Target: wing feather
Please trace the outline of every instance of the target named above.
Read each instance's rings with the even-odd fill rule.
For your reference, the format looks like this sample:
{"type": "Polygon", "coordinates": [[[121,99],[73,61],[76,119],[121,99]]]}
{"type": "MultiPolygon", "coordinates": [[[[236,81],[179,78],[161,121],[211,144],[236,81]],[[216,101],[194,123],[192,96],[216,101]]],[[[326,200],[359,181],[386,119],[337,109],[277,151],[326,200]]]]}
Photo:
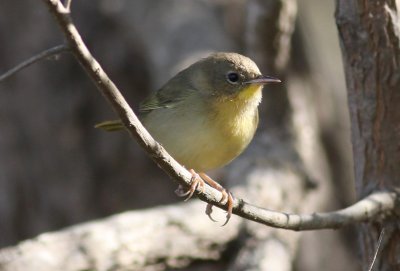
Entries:
{"type": "Polygon", "coordinates": [[[180,104],[188,96],[196,90],[189,87],[185,83],[181,84],[181,80],[172,80],[162,88],[147,98],[140,104],[139,109],[140,113],[147,113],[157,109],[166,108],[173,108],[180,104]]]}

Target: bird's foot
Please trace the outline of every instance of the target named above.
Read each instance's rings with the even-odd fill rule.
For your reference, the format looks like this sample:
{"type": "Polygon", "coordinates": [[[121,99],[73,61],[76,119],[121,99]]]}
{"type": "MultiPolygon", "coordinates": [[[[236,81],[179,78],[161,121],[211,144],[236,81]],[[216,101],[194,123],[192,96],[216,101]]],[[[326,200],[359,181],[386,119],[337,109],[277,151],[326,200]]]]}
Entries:
{"type": "MultiPolygon", "coordinates": [[[[232,214],[233,208],[234,199],[232,193],[227,190],[224,188],[218,183],[204,173],[200,173],[200,177],[208,184],[222,193],[222,196],[220,201],[218,202],[222,203],[226,201],[227,209],[227,211],[226,220],[222,226],[224,226],[228,223],[230,219],[232,214]]],[[[211,215],[213,210],[212,209],[213,205],[209,203],[206,208],[206,213],[211,220],[215,222],[217,221],[213,219],[211,215]]]]}
{"type": "MultiPolygon", "coordinates": [[[[184,188],[180,185],[175,192],[178,196],[182,197],[186,197],[185,201],[189,200],[193,195],[195,191],[199,188],[201,192],[204,192],[205,182],[215,189],[221,192],[222,196],[219,202],[220,203],[226,202],[227,210],[226,220],[222,226],[225,226],[229,221],[232,215],[234,199],[232,193],[224,188],[210,177],[204,173],[197,174],[193,169],[189,170],[192,175],[191,184],[188,190],[184,192],[184,188]]],[[[211,221],[218,222],[211,216],[213,209],[212,211],[213,204],[207,204],[206,213],[211,221]]]]}
{"type": "Polygon", "coordinates": [[[191,183],[191,184],[188,190],[185,193],[183,188],[180,184],[177,190],[175,192],[178,196],[182,197],[186,197],[184,201],[186,201],[190,199],[193,195],[197,188],[198,188],[202,191],[200,192],[204,192],[204,188],[205,184],[204,180],[192,169],[191,169],[188,171],[192,174],[191,183]]]}

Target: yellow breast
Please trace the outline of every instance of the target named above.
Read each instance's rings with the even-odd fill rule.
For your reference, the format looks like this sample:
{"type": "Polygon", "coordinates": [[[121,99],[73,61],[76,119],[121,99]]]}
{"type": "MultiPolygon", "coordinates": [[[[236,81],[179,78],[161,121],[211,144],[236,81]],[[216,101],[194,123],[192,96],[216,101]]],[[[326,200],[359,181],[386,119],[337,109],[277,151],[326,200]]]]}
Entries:
{"type": "MultiPolygon", "coordinates": [[[[187,168],[201,172],[220,167],[228,163],[240,154],[250,142],[254,135],[258,122],[258,112],[257,107],[261,99],[261,87],[257,89],[247,89],[252,92],[251,96],[236,97],[235,99],[227,99],[216,101],[206,106],[196,103],[188,102],[183,104],[174,110],[168,109],[154,110],[143,119],[143,123],[156,140],[160,142],[173,157],[187,168]]],[[[250,93],[244,94],[242,91],[241,95],[249,95],[250,93]]]]}
{"type": "Polygon", "coordinates": [[[214,106],[216,112],[217,112],[213,121],[216,127],[220,132],[219,143],[225,147],[223,151],[227,159],[227,163],[236,157],[245,149],[252,139],[258,125],[258,105],[261,100],[261,87],[250,86],[250,87],[242,91],[233,99],[227,99],[223,101],[219,101],[218,105],[214,106]]]}

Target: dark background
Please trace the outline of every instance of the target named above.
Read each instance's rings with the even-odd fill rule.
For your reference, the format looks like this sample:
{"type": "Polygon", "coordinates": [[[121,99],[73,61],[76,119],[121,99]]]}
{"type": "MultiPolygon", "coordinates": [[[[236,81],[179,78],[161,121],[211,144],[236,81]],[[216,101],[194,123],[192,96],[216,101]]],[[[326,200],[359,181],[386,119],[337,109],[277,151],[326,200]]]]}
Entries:
{"type": "MultiPolygon", "coordinates": [[[[0,84],[0,247],[8,246],[41,233],[127,210],[144,208],[180,201],[174,194],[176,186],[146,155],[126,133],[106,133],[93,128],[94,124],[105,119],[114,119],[115,115],[73,57],[67,53],[53,59],[40,62],[8,79],[0,84]]],[[[257,11],[250,1],[188,1],[168,0],[146,1],[104,0],[100,1],[73,1],[73,18],[89,48],[120,89],[134,109],[147,94],[159,87],[179,70],[201,57],[213,51],[234,51],[251,56],[261,67],[264,73],[283,75],[290,73],[298,77],[292,84],[307,84],[312,94],[307,98],[315,111],[316,131],[326,165],[323,182],[328,183],[330,196],[328,205],[315,206],[315,211],[342,207],[352,202],[354,190],[351,177],[352,173],[348,116],[340,51],[333,16],[333,2],[313,0],[299,1],[298,12],[293,39],[286,42],[293,47],[288,58],[289,65],[276,63],[272,69],[268,59],[257,58],[250,49],[255,33],[249,32],[248,28],[257,11]]],[[[61,43],[63,39],[55,22],[42,3],[35,1],[19,1],[5,0],[0,3],[0,73],[42,50],[61,43]]],[[[279,89],[273,88],[263,98],[260,131],[268,131],[269,127],[279,128],[286,111],[286,103],[281,103],[279,89]]],[[[341,231],[339,240],[348,248],[356,241],[341,231]]],[[[217,176],[226,176],[227,168],[213,173],[217,176]]],[[[298,131],[307,134],[307,127],[297,127],[298,131]]],[[[315,150],[302,146],[310,154],[315,150]]],[[[349,250],[340,250],[347,255],[349,250]]]]}

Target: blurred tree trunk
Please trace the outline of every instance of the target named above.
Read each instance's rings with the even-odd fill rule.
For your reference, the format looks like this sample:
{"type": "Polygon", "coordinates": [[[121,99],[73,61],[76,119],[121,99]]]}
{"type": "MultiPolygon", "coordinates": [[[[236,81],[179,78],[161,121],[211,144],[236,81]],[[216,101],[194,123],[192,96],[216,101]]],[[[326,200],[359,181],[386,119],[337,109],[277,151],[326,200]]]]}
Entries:
{"type": "MultiPolygon", "coordinates": [[[[352,136],[357,196],[360,198],[377,189],[398,190],[400,186],[400,112],[399,108],[400,96],[400,2],[391,0],[375,1],[338,0],[336,17],[341,41],[347,85],[349,106],[351,118],[352,136]]],[[[392,219],[383,219],[381,223],[359,225],[360,250],[365,270],[372,259],[377,247],[377,241],[382,229],[386,229],[381,247],[381,251],[375,263],[376,270],[400,270],[400,225],[399,220],[393,217],[392,219]]]]}

